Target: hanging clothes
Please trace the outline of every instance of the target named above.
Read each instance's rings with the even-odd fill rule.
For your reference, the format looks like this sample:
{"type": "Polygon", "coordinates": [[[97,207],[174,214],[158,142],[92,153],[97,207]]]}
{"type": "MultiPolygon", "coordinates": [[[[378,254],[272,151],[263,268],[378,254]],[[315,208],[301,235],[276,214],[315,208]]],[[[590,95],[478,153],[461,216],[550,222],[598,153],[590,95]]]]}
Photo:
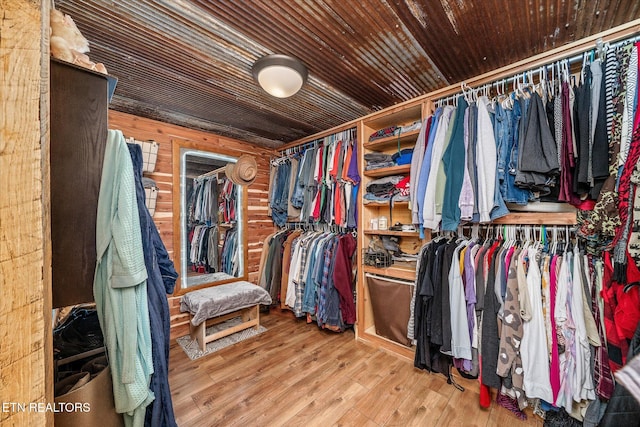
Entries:
{"type": "Polygon", "coordinates": [[[187,200],[187,209],[189,213],[187,239],[188,269],[200,273],[211,273],[224,272],[236,276],[239,268],[239,255],[231,252],[232,249],[237,247],[237,233],[234,227],[237,220],[237,197],[238,187],[229,179],[215,175],[204,175],[194,179],[187,200]]]}
{"type": "Polygon", "coordinates": [[[143,160],[141,147],[137,144],[127,144],[133,164],[138,212],[140,223],[145,264],[147,271],[147,294],[149,313],[153,366],[153,372],[149,387],[155,398],[151,404],[147,407],[144,425],[148,427],[163,426],[176,426],[170,388],[168,378],[169,365],[170,314],[167,296],[173,293],[178,275],[171,260],[154,222],[145,203],[145,194],[142,182],[142,174],[143,160]]]}
{"type": "Polygon", "coordinates": [[[97,263],[94,284],[94,296],[112,374],[115,408],[117,413],[122,413],[127,426],[144,426],[146,408],[155,398],[149,387],[153,370],[153,361],[147,291],[147,272],[143,250],[132,160],[121,131],[109,130],[106,146],[98,204],[96,229],[97,263]]]}
{"type": "Polygon", "coordinates": [[[338,233],[318,231],[303,232],[293,229],[285,229],[276,233],[265,241],[267,255],[259,273],[259,284],[272,294],[278,296],[285,306],[291,309],[297,317],[305,317],[309,320],[314,318],[320,327],[337,331],[341,331],[355,323],[356,319],[354,274],[353,269],[353,259],[357,245],[354,236],[350,233],[338,233]]]}
{"type": "Polygon", "coordinates": [[[463,375],[480,378],[482,385],[498,391],[500,404],[514,405],[517,410],[523,410],[532,398],[541,399],[581,420],[586,407],[596,399],[597,384],[606,394],[607,373],[593,364],[591,358],[603,344],[598,333],[598,321],[591,308],[592,286],[599,286],[593,257],[586,254],[580,245],[571,244],[568,236],[550,243],[532,239],[530,235],[523,240],[514,237],[493,239],[435,238],[420,249],[413,310],[412,335],[416,345],[414,364],[418,368],[446,374],[452,364],[463,375]]]}
{"type": "Polygon", "coordinates": [[[269,191],[270,215],[277,226],[282,227],[288,222],[303,222],[336,225],[345,228],[355,228],[357,224],[357,198],[360,182],[356,133],[356,129],[350,129],[313,142],[310,146],[297,147],[283,152],[282,157],[272,160],[271,179],[273,183],[269,191]]]}

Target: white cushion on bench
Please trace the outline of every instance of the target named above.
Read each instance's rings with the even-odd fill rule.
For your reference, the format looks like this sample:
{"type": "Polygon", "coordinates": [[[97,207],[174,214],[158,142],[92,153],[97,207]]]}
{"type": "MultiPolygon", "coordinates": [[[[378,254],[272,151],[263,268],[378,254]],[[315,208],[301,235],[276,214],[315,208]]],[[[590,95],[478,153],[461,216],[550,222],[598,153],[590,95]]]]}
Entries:
{"type": "Polygon", "coordinates": [[[191,323],[196,326],[208,319],[253,306],[259,304],[263,304],[267,305],[271,304],[272,300],[268,292],[261,287],[252,283],[244,281],[240,281],[222,285],[214,286],[186,293],[181,299],[180,306],[180,312],[189,312],[193,315],[191,323]]]}

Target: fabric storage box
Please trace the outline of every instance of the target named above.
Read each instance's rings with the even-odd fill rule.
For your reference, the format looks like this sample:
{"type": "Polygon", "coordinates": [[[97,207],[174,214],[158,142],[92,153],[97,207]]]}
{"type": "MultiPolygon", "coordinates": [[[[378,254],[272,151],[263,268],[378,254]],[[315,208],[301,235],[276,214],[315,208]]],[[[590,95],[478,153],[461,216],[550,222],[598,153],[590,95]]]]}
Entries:
{"type": "Polygon", "coordinates": [[[145,204],[151,216],[153,216],[155,211],[158,193],[158,188],[154,180],[147,177],[142,177],[142,183],[145,190],[145,204]]]}
{"type": "Polygon", "coordinates": [[[153,140],[145,141],[139,141],[132,138],[128,138],[126,143],[134,143],[140,145],[142,149],[143,163],[143,172],[154,172],[158,154],[159,144],[153,140]]]}
{"type": "Polygon", "coordinates": [[[111,373],[110,368],[106,367],[86,384],[74,390],[55,398],[56,405],[65,409],[54,414],[54,423],[56,427],[71,427],[98,426],[119,427],[124,426],[123,416],[115,411],[111,373]]]}
{"type": "Polygon", "coordinates": [[[414,283],[385,277],[366,274],[374,321],[376,334],[406,346],[410,346],[412,342],[407,338],[408,324],[410,316],[410,308],[414,283]]]}
{"type": "Polygon", "coordinates": [[[153,187],[145,188],[145,202],[146,206],[148,209],[151,216],[153,216],[155,212],[155,210],[157,199],[158,190],[155,186],[153,187]]]}

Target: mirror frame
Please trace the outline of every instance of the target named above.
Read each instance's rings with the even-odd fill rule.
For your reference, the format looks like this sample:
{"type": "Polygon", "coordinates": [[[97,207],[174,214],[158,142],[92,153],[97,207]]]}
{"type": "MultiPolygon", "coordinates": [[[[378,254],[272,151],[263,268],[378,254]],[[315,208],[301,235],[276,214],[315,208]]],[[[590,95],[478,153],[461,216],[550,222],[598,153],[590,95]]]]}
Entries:
{"type": "Polygon", "coordinates": [[[181,173],[181,149],[185,148],[233,157],[237,159],[241,153],[223,149],[219,141],[214,141],[207,143],[178,139],[172,139],[172,180],[173,244],[173,258],[174,266],[179,275],[178,278],[178,286],[175,287],[173,295],[181,295],[199,289],[239,281],[248,280],[248,248],[247,244],[248,228],[247,210],[248,195],[247,186],[242,187],[242,220],[241,225],[243,229],[242,235],[243,261],[244,266],[243,271],[243,275],[235,278],[205,283],[184,288],[182,286],[182,265],[181,261],[182,245],[182,231],[183,219],[182,214],[181,173]]]}

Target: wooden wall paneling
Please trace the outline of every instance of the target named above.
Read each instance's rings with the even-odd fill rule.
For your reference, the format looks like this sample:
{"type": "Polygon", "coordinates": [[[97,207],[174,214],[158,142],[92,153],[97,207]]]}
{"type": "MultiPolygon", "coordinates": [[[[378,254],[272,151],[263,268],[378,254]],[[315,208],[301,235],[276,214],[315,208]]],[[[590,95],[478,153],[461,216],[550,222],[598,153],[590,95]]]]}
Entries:
{"type": "Polygon", "coordinates": [[[2,294],[0,301],[0,401],[3,405],[0,415],[0,425],[25,426],[53,424],[53,412],[31,412],[12,405],[42,404],[53,401],[52,377],[51,298],[50,256],[47,196],[49,182],[48,171],[48,50],[43,38],[48,42],[49,2],[36,2],[24,0],[8,0],[2,2],[0,21],[0,178],[3,190],[0,206],[0,287],[2,294]]]}
{"type": "MultiPolygon", "coordinates": [[[[144,174],[156,181],[159,191],[154,218],[162,239],[172,258],[175,250],[173,246],[174,220],[172,211],[173,205],[173,178],[172,139],[187,140],[210,145],[213,152],[222,152],[237,156],[246,153],[256,157],[258,172],[256,179],[247,189],[247,258],[248,280],[255,283],[258,276],[259,263],[264,239],[274,230],[273,222],[267,214],[268,199],[269,164],[271,157],[278,155],[273,150],[262,148],[245,142],[223,137],[199,130],[190,129],[111,110],[109,110],[109,128],[122,130],[126,137],[132,137],[138,140],[155,140],[159,145],[158,158],[154,172],[144,174]]],[[[180,297],[169,296],[169,302],[171,321],[171,339],[188,334],[188,315],[179,312],[180,297]]]]}

